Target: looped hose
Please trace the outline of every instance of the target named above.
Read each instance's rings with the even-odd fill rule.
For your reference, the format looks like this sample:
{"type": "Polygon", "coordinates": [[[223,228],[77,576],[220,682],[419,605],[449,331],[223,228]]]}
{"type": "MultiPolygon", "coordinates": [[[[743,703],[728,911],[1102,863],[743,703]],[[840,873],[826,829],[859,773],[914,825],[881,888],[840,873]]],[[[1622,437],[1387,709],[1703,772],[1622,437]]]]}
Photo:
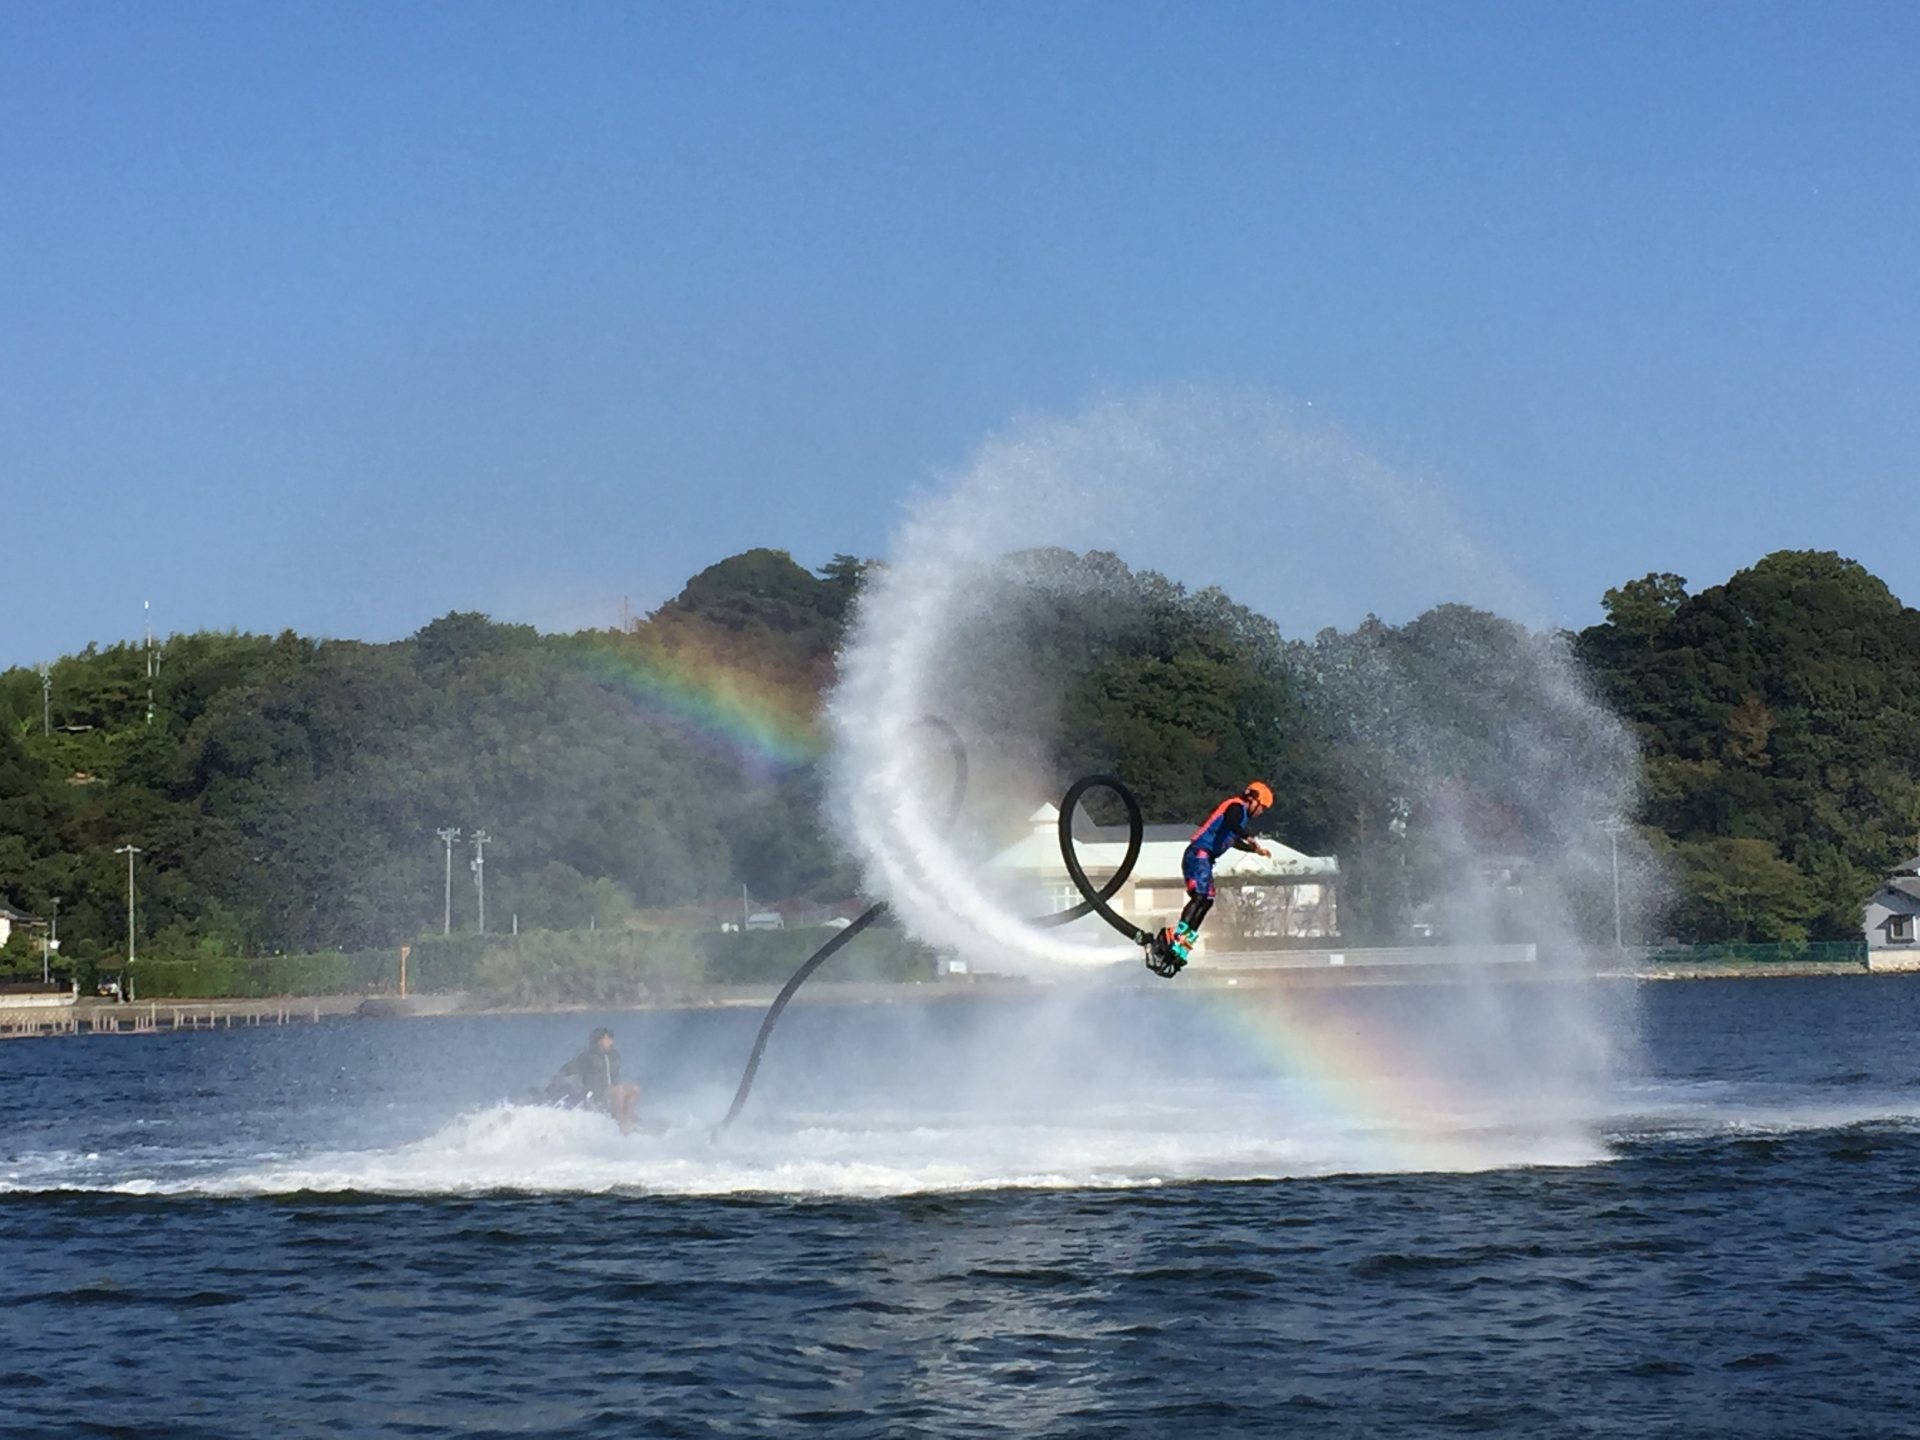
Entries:
{"type": "Polygon", "coordinates": [[[1137,798],[1121,779],[1109,774],[1094,774],[1075,781],[1066,792],[1059,809],[1058,836],[1062,858],[1070,876],[1084,900],[1077,906],[1032,922],[1044,926],[1064,924],[1093,912],[1133,943],[1146,946],[1153,937],[1116,912],[1107,903],[1125,884],[1137,863],[1144,836],[1143,815],[1137,798]],[[1083,797],[1091,789],[1105,789],[1118,797],[1126,811],[1129,835],[1127,847],[1120,866],[1105,885],[1096,890],[1080,862],[1072,834],[1073,820],[1083,797]]]}

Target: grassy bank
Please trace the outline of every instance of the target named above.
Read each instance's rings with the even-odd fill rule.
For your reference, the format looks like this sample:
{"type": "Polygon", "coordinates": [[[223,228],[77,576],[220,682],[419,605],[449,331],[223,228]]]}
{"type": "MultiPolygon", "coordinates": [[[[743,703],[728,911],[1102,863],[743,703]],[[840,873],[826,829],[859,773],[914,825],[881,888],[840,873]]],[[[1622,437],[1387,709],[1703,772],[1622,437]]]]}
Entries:
{"type": "MultiPolygon", "coordinates": [[[[516,936],[433,937],[412,944],[405,962],[408,990],[413,994],[466,993],[481,1003],[508,1006],[624,1005],[666,1001],[707,986],[778,984],[835,932],[827,927],[751,933],[673,930],[526,932],[516,936]]],[[[135,988],[142,999],[192,999],[393,994],[400,988],[401,958],[399,949],[263,957],[141,958],[134,967],[135,988]]],[[[856,938],[820,977],[825,981],[895,981],[931,978],[935,969],[932,951],[896,931],[875,928],[856,938]]]]}

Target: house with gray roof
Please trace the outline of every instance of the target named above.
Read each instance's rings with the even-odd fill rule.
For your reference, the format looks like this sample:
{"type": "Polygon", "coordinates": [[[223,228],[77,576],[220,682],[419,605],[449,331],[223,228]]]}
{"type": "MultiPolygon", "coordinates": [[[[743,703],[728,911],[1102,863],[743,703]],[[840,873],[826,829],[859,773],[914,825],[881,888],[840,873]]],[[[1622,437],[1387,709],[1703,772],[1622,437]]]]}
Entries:
{"type": "Polygon", "coordinates": [[[14,909],[0,901],[0,945],[6,944],[13,930],[17,926],[35,923],[37,918],[14,909]]]}
{"type": "Polygon", "coordinates": [[[1868,948],[1868,968],[1876,970],[1920,970],[1920,857],[1916,855],[1897,866],[1869,899],[1864,909],[1863,928],[1868,948]]]}

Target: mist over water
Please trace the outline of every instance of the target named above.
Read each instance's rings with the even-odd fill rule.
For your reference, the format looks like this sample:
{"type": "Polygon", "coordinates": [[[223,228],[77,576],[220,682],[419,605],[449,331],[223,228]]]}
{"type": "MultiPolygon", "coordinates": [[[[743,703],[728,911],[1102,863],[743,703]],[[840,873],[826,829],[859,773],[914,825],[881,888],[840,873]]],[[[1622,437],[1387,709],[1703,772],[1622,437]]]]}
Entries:
{"type": "Polygon", "coordinates": [[[1525,1163],[1586,1164],[1605,1156],[1600,1143],[1519,1131],[1458,1084],[1395,1097],[1391,1073],[1354,1075],[1340,1094],[1329,1093],[1323,1064],[1360,1029],[1401,1052],[1433,1051],[1432,996],[1394,989],[1285,996],[1288,1045],[1249,1020],[1284,997],[1218,999],[1199,992],[1073,984],[1022,994],[875,1005],[803,1004],[792,1012],[749,1111],[717,1144],[712,1132],[757,1015],[747,1008],[612,1017],[633,1073],[645,1077],[645,1111],[665,1132],[622,1135],[602,1116],[525,1104],[525,1087],[582,1039],[581,1016],[503,1016],[211,1034],[119,1046],[93,1062],[119,1104],[77,1121],[44,1108],[79,1069],[79,1044],[9,1052],[19,1102],[0,1105],[0,1192],[78,1190],[144,1195],[591,1193],[880,1195],[1042,1188],[1113,1188],[1525,1163]],[[198,1079],[192,1097],[156,1103],[187,1075],[198,1079]]]}
{"type": "MultiPolygon", "coordinates": [[[[748,1009],[593,1016],[515,1014],[0,1046],[0,1197],[56,1193],[224,1197],[370,1195],[886,1196],[1038,1190],[1160,1189],[1201,1183],[1597,1165],[1630,1147],[1911,1122],[1916,1094],[1906,1039],[1914,1001],[1892,981],[1661,985],[1645,1004],[1649,1046],[1603,1088],[1568,1085],[1561,986],[1514,985],[1491,1017],[1477,986],[1359,986],[1250,993],[1163,986],[1058,985],[1004,997],[797,1006],[745,1117],[717,1144],[712,1136],[758,1016],[748,1009]],[[613,1023],[660,1132],[622,1136],[603,1117],[525,1104],[525,1089],[603,1020],[613,1023]],[[1515,1073],[1539,1076],[1536,1091],[1511,1086],[1515,1073]],[[96,1102],[78,1110],[62,1100],[82,1092],[96,1102]],[[1484,1043],[1495,1020],[1504,1027],[1501,1046],[1484,1043]]],[[[1624,1010],[1634,987],[1615,983],[1588,998],[1624,1010]]]]}
{"type": "MultiPolygon", "coordinates": [[[[1332,619],[1354,630],[1343,640],[1298,647],[1293,675],[1316,720],[1353,764],[1372,764],[1419,828],[1434,923],[1459,946],[1504,940],[1521,891],[1530,931],[1582,944],[1606,941],[1614,853],[1607,826],[1630,812],[1638,774],[1630,737],[1586,689],[1559,635],[1510,627],[1521,640],[1489,655],[1482,630],[1442,620],[1426,628],[1417,653],[1378,642],[1377,613],[1399,622],[1436,603],[1472,603],[1523,625],[1540,614],[1519,584],[1469,538],[1434,488],[1395,472],[1304,411],[1262,397],[1189,391],[1101,404],[1074,418],[1027,420],[983,445],[969,464],[908,507],[891,550],[865,590],[831,703],[833,807],[864,861],[868,885],[910,931],[980,969],[1052,979],[1140,965],[1139,951],[1092,918],[1063,931],[1034,929],[1019,917],[1059,907],[1058,897],[1014,892],[981,862],[1072,780],[1045,752],[1059,681],[1034,663],[1030,626],[1068,586],[1082,602],[1127,579],[1120,566],[1160,572],[1194,590],[1212,586],[1268,615],[1287,638],[1305,641],[1332,619]],[[951,723],[968,746],[973,783],[957,823],[945,813],[950,761],[924,716],[951,723]],[[1039,547],[1117,555],[1120,565],[1039,563],[1029,557],[1039,547]],[[1464,798],[1457,776],[1468,764],[1500,777],[1494,801],[1464,798]]],[[[1388,1091],[1474,1090],[1474,1107],[1575,1135],[1631,1038],[1631,1020],[1575,982],[1518,1006],[1509,985],[1464,982],[1432,1008],[1427,1045],[1416,1052],[1377,1046],[1388,1091]]],[[[1629,834],[1620,837],[1627,905],[1657,888],[1629,834]]],[[[1383,1120],[1435,1126],[1432,1118],[1397,1114],[1387,1101],[1383,1120]]],[[[1285,797],[1266,828],[1288,839],[1285,797]]],[[[1358,1093],[1369,1077],[1345,1074],[1336,1082],[1358,1093]]]]}

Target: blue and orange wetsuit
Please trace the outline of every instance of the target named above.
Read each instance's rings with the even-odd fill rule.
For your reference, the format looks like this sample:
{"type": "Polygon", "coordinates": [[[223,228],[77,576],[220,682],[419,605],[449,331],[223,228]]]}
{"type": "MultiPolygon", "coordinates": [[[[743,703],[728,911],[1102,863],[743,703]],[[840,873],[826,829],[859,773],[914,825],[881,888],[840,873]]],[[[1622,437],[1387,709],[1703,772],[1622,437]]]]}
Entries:
{"type": "Polygon", "coordinates": [[[1213,863],[1215,858],[1230,847],[1253,851],[1259,847],[1247,836],[1252,822],[1248,804],[1244,796],[1233,796],[1221,802],[1194,833],[1183,855],[1182,869],[1188,895],[1210,901],[1214,896],[1213,863]]]}
{"type": "Polygon", "coordinates": [[[1183,963],[1203,921],[1215,898],[1214,860],[1227,849],[1239,849],[1264,855],[1269,852],[1248,834],[1256,814],[1249,800],[1252,791],[1229,797],[1218,804],[1193,835],[1183,855],[1182,870],[1188,898],[1177,925],[1162,932],[1165,943],[1183,963]]]}

